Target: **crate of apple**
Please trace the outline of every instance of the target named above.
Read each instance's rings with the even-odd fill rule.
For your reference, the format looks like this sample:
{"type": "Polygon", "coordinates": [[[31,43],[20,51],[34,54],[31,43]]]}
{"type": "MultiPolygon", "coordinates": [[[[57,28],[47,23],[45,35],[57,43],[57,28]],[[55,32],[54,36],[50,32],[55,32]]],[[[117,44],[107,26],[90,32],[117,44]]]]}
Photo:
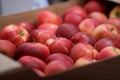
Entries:
{"type": "Polygon", "coordinates": [[[36,20],[36,21],[35,25],[27,21],[20,22],[16,24],[11,24],[7,25],[1,30],[0,35],[0,52],[16,60],[21,63],[24,67],[28,67],[30,68],[40,76],[44,77],[50,75],[54,74],[68,70],[78,67],[82,67],[95,62],[109,58],[120,55],[120,7],[119,5],[112,9],[108,16],[105,14],[107,9],[105,5],[100,3],[96,1],[88,1],[83,7],[77,6],[73,6],[69,8],[68,8],[63,12],[63,16],[61,17],[49,10],[45,10],[41,11],[36,20]]]}

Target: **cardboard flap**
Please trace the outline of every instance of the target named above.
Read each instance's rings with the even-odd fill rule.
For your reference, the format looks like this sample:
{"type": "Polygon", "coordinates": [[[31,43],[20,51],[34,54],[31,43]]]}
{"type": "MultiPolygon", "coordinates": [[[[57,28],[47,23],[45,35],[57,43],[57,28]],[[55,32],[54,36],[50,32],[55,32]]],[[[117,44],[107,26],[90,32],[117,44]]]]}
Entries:
{"type": "Polygon", "coordinates": [[[120,0],[107,0],[110,1],[120,4],[120,0]]]}
{"type": "Polygon", "coordinates": [[[16,69],[21,67],[21,64],[18,63],[12,59],[0,53],[0,74],[4,74],[3,73],[8,71],[11,70],[16,69]]]}

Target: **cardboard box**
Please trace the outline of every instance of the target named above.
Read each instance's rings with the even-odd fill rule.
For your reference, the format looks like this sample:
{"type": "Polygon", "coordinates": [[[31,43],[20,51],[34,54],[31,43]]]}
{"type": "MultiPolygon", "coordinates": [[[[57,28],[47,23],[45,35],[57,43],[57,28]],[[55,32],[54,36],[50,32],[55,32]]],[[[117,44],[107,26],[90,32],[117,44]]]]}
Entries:
{"type": "MultiPolygon", "coordinates": [[[[39,76],[30,69],[26,68],[23,68],[20,64],[13,60],[1,54],[0,55],[0,80],[120,80],[120,61],[120,56],[118,56],[111,58],[99,61],[95,63],[90,64],[80,68],[76,68],[72,69],[62,72],[48,76],[45,77],[41,77],[39,76]]],[[[61,16],[63,11],[69,7],[76,5],[84,5],[84,3],[88,0],[70,0],[70,1],[53,5],[47,8],[35,10],[34,11],[30,11],[16,14],[5,16],[0,17],[0,30],[6,25],[13,23],[17,23],[23,21],[29,21],[33,22],[35,21],[37,17],[40,12],[41,11],[45,9],[49,9],[61,16]]],[[[114,7],[112,6],[116,5],[116,2],[114,2],[104,1],[109,8],[114,7]]]]}

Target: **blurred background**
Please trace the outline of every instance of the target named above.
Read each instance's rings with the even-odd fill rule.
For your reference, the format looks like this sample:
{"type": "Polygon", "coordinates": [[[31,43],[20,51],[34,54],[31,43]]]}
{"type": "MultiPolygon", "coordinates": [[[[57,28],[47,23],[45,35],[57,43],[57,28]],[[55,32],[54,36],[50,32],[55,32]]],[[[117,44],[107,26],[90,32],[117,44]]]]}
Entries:
{"type": "Polygon", "coordinates": [[[68,1],[66,0],[0,0],[0,16],[8,15],[12,14],[26,11],[33,10],[40,8],[47,7],[52,4],[59,3],[59,2],[68,1]]]}

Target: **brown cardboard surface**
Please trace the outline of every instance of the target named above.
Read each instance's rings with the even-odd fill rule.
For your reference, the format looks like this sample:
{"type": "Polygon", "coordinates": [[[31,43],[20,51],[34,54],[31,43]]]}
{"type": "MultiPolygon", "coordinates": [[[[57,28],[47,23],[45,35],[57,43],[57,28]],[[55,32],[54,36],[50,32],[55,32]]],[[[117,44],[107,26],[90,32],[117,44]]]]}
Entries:
{"type": "Polygon", "coordinates": [[[22,65],[12,59],[7,57],[7,56],[4,55],[0,53],[0,75],[4,73],[5,72],[15,69],[22,67],[20,66],[22,65]]]}
{"type": "MultiPolygon", "coordinates": [[[[120,62],[120,56],[119,56],[112,58],[101,61],[88,65],[84,67],[72,69],[67,71],[52,75],[45,77],[39,77],[30,69],[23,68],[17,63],[7,57],[0,55],[0,60],[4,63],[0,64],[0,80],[120,80],[120,62]],[[1,65],[3,66],[1,69],[1,65]],[[14,64],[15,62],[15,66],[14,64]],[[13,65],[10,65],[11,64],[13,65]]],[[[32,11],[25,12],[11,15],[5,16],[0,17],[0,29],[1,29],[5,26],[12,23],[17,23],[23,21],[29,21],[33,22],[35,21],[37,17],[40,12],[41,11],[45,9],[49,9],[53,11],[59,15],[61,16],[63,11],[67,8],[74,5],[83,5],[84,3],[84,1],[82,0],[74,0],[76,1],[70,0],[72,1],[57,4],[53,5],[48,8],[40,9],[32,11]]]]}

